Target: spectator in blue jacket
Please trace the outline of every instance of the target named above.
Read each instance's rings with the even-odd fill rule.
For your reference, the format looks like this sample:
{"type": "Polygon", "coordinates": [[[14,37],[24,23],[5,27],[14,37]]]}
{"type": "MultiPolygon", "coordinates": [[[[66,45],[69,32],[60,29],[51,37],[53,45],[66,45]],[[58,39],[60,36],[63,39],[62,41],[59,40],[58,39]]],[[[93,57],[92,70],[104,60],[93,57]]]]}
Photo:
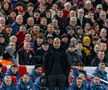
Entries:
{"type": "Polygon", "coordinates": [[[40,76],[42,77],[38,77],[35,81],[34,85],[33,86],[33,90],[47,90],[48,88],[47,80],[45,76],[40,76]]]}
{"type": "Polygon", "coordinates": [[[84,71],[84,64],[81,62],[79,62],[77,66],[79,66],[73,71],[73,75],[74,77],[78,77],[80,73],[83,73],[85,76],[86,79],[87,75],[86,71],[84,71]]]}
{"type": "Polygon", "coordinates": [[[100,78],[96,76],[93,78],[93,81],[90,86],[90,90],[107,90],[105,85],[101,84],[100,82],[100,78]]]}
{"type": "Polygon", "coordinates": [[[30,74],[31,79],[34,83],[37,78],[42,76],[42,73],[43,69],[42,71],[42,66],[43,65],[37,64],[34,68],[30,74]]]}
{"type": "Polygon", "coordinates": [[[13,22],[11,26],[12,28],[12,33],[15,35],[19,30],[20,25],[22,25],[23,21],[23,17],[21,15],[17,15],[16,19],[17,20],[13,22]]]}
{"type": "Polygon", "coordinates": [[[18,85],[19,89],[22,90],[32,90],[33,83],[32,80],[31,80],[29,75],[28,74],[24,74],[22,78],[19,80],[18,85]]]}
{"type": "Polygon", "coordinates": [[[84,84],[84,83],[82,79],[78,77],[75,81],[76,82],[71,84],[73,85],[70,86],[69,90],[87,90],[89,88],[85,85],[84,84]]]}
{"type": "Polygon", "coordinates": [[[1,86],[0,85],[0,90],[19,90],[17,85],[13,83],[11,77],[9,76],[5,76],[4,80],[1,86]]]}
{"type": "Polygon", "coordinates": [[[17,80],[21,79],[20,78],[20,73],[18,71],[18,66],[15,64],[13,64],[8,70],[6,73],[6,76],[16,76],[17,80]]]}
{"type": "MultiPolygon", "coordinates": [[[[84,74],[82,73],[80,74],[79,74],[78,78],[81,78],[83,81],[83,86],[89,88],[89,84],[90,84],[86,79],[84,74]]],[[[74,78],[71,84],[69,84],[74,86],[75,85],[76,87],[76,82],[77,78],[74,78]]]]}
{"type": "Polygon", "coordinates": [[[107,81],[108,80],[107,77],[107,72],[105,70],[105,64],[104,63],[100,63],[96,69],[95,70],[93,74],[94,76],[98,76],[100,78],[107,81]]]}

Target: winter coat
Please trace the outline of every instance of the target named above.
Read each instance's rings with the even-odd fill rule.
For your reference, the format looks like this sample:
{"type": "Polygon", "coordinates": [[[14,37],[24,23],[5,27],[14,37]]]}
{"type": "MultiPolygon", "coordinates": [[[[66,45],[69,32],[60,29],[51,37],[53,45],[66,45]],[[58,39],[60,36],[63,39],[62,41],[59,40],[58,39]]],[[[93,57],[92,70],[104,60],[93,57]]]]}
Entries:
{"type": "Polygon", "coordinates": [[[78,62],[80,62],[82,58],[81,52],[77,50],[74,52],[72,52],[72,53],[67,50],[68,51],[66,51],[69,62],[71,66],[76,66],[78,62]]]}
{"type": "Polygon", "coordinates": [[[15,35],[19,30],[20,25],[17,24],[17,22],[13,22],[12,26],[11,24],[12,29],[12,33],[15,35]]]}
{"type": "Polygon", "coordinates": [[[91,90],[107,90],[105,86],[101,84],[96,85],[92,83],[91,82],[90,89],[91,90]]]}
{"type": "Polygon", "coordinates": [[[22,49],[18,51],[19,60],[19,64],[22,65],[33,65],[33,62],[32,64],[31,60],[33,53],[32,51],[26,52],[26,50],[22,49]]]}
{"type": "Polygon", "coordinates": [[[96,68],[93,74],[94,75],[95,75],[102,79],[107,81],[108,80],[107,77],[107,72],[106,71],[102,72],[98,69],[100,68],[96,68]]]}
{"type": "Polygon", "coordinates": [[[0,87],[0,90],[19,90],[17,85],[12,83],[11,84],[10,86],[6,86],[5,82],[4,81],[0,87]]]}
{"type": "Polygon", "coordinates": [[[42,74],[38,74],[35,70],[34,68],[30,74],[31,79],[34,83],[37,78],[42,76],[42,74]]]}
{"type": "Polygon", "coordinates": [[[28,90],[32,89],[33,83],[31,79],[28,83],[24,83],[21,78],[18,83],[18,86],[19,90],[28,90]]]}
{"type": "Polygon", "coordinates": [[[42,77],[38,77],[35,81],[34,85],[33,86],[33,90],[47,90],[48,89],[48,85],[47,78],[44,76],[40,76],[42,77]]]}
{"type": "Polygon", "coordinates": [[[69,90],[86,90],[90,87],[89,86],[86,81],[83,81],[83,83],[81,87],[82,88],[78,88],[77,83],[76,85],[76,80],[74,80],[72,84],[69,88],[69,90]]]}
{"type": "Polygon", "coordinates": [[[20,78],[20,74],[17,70],[17,73],[13,73],[10,68],[9,68],[6,73],[5,76],[16,76],[17,80],[21,79],[20,78]]]}

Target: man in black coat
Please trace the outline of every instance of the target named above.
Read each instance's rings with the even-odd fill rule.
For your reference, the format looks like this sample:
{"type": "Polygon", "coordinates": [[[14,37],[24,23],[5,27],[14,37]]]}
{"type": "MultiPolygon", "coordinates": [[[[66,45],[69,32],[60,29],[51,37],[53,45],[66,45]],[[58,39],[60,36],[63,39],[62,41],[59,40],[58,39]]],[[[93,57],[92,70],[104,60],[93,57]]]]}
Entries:
{"type": "Polygon", "coordinates": [[[19,60],[19,64],[22,65],[34,65],[33,61],[31,61],[31,59],[33,55],[33,51],[31,51],[30,44],[30,42],[24,42],[23,48],[18,51],[18,55],[19,59],[17,60],[19,60]]]}
{"type": "Polygon", "coordinates": [[[49,86],[49,90],[55,90],[55,87],[59,88],[59,90],[65,90],[67,79],[68,81],[68,77],[70,70],[70,66],[67,58],[66,51],[65,53],[63,49],[61,49],[60,45],[61,47],[61,42],[59,38],[55,38],[53,42],[53,47],[49,49],[50,50],[46,53],[44,61],[44,67],[45,73],[48,78],[49,86]]]}

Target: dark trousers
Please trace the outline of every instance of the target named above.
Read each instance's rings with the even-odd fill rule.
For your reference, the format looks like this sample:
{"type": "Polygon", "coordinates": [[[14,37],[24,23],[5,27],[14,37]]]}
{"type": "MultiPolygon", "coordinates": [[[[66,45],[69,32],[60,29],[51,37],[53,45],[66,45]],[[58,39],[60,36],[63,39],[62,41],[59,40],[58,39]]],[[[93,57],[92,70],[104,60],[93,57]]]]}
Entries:
{"type": "Polygon", "coordinates": [[[66,76],[64,74],[52,75],[54,74],[48,76],[49,87],[49,90],[61,90],[65,90],[66,76]],[[55,88],[56,86],[56,89],[55,88]],[[57,88],[58,88],[59,89],[57,89],[57,88]]]}

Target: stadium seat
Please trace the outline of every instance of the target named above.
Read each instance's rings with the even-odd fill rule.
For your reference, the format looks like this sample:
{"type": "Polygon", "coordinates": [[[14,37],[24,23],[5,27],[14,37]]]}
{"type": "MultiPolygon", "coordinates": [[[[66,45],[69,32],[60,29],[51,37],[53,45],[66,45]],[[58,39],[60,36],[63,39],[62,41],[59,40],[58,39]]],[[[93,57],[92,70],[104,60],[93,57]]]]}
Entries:
{"type": "Polygon", "coordinates": [[[25,74],[27,73],[27,69],[26,66],[20,66],[19,65],[18,70],[20,74],[20,78],[21,77],[25,74]]]}
{"type": "Polygon", "coordinates": [[[69,86],[71,84],[74,78],[75,77],[70,77],[68,81],[69,82],[69,86]]]}
{"type": "Polygon", "coordinates": [[[11,76],[12,82],[15,84],[19,83],[18,82],[16,76],[11,76]]]}
{"type": "Polygon", "coordinates": [[[87,81],[90,82],[92,81],[92,78],[86,78],[87,81]]]}
{"type": "Polygon", "coordinates": [[[2,82],[0,79],[0,84],[1,86],[2,82]]]}
{"type": "Polygon", "coordinates": [[[7,70],[7,69],[6,65],[5,67],[4,65],[2,68],[4,72],[5,74],[7,70]]]}

